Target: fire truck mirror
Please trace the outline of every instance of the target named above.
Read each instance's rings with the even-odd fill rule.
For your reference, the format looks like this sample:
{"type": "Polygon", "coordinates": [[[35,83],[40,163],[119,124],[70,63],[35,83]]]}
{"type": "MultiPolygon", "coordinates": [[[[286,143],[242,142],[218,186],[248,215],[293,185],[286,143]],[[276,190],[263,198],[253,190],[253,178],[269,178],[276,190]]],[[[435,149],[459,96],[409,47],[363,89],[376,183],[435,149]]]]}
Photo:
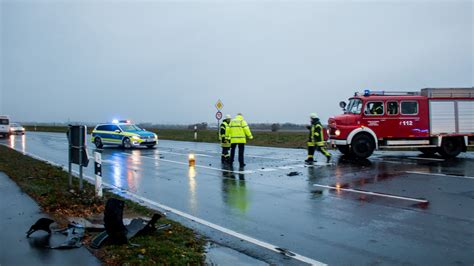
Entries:
{"type": "Polygon", "coordinates": [[[339,106],[343,109],[345,109],[346,105],[347,104],[343,101],[342,100],[339,104],[339,106]]]}

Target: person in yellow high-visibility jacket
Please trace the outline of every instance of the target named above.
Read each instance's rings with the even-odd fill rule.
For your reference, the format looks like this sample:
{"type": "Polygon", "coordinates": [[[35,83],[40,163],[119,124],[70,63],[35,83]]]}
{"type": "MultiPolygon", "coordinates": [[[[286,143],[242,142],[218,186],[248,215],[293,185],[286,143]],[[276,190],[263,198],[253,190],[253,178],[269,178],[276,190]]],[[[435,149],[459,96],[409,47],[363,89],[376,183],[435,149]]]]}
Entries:
{"type": "Polygon", "coordinates": [[[308,158],[304,161],[308,164],[311,164],[315,161],[314,157],[315,149],[321,153],[326,157],[328,164],[331,159],[331,154],[325,149],[325,145],[323,131],[324,130],[317,115],[313,112],[310,116],[311,120],[311,125],[308,129],[310,130],[307,144],[308,148],[308,158]]]}
{"type": "Polygon", "coordinates": [[[220,126],[219,133],[219,139],[221,143],[222,150],[221,157],[221,163],[225,163],[229,162],[229,152],[231,145],[229,136],[228,131],[230,130],[229,125],[229,124],[231,120],[231,116],[226,114],[226,118],[225,118],[220,126]]]}
{"type": "Polygon", "coordinates": [[[240,167],[245,167],[244,158],[244,152],[245,146],[247,139],[253,139],[253,137],[249,127],[247,123],[244,119],[241,113],[238,113],[236,117],[230,122],[229,127],[228,136],[230,139],[231,144],[230,163],[231,164],[233,163],[235,155],[235,151],[238,145],[239,150],[239,154],[238,156],[240,167]]]}

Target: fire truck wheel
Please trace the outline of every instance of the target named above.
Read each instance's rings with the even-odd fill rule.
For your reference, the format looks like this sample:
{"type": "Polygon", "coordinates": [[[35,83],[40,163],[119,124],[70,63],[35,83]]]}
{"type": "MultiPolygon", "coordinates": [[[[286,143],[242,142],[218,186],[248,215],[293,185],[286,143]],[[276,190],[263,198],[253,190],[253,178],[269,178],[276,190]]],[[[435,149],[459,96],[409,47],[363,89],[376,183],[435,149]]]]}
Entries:
{"type": "Polygon", "coordinates": [[[444,158],[453,158],[460,154],[462,152],[463,148],[463,144],[462,139],[458,138],[445,138],[442,140],[442,144],[438,151],[444,158]]]}
{"type": "Polygon", "coordinates": [[[364,159],[369,157],[373,152],[375,148],[375,144],[374,142],[369,135],[365,134],[360,134],[360,133],[354,137],[351,144],[351,153],[355,156],[359,158],[363,158],[364,159]]]}
{"type": "Polygon", "coordinates": [[[343,154],[345,155],[349,155],[350,153],[350,149],[348,145],[337,145],[337,149],[343,154]]]}
{"type": "Polygon", "coordinates": [[[433,156],[437,151],[437,149],[435,148],[419,148],[419,151],[423,153],[425,155],[429,156],[433,156]]]}

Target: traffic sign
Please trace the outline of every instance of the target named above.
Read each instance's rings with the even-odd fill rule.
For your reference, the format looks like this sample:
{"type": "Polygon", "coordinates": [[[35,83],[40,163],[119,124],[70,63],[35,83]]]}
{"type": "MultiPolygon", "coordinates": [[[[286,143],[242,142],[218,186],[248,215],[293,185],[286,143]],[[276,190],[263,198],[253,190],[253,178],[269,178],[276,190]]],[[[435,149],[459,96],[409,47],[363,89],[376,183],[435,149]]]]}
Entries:
{"type": "Polygon", "coordinates": [[[215,116],[216,116],[217,121],[218,120],[222,119],[222,112],[218,111],[215,116]]]}
{"type": "Polygon", "coordinates": [[[223,107],[224,106],[221,100],[219,99],[215,105],[215,107],[218,108],[216,109],[220,111],[223,107]]]}

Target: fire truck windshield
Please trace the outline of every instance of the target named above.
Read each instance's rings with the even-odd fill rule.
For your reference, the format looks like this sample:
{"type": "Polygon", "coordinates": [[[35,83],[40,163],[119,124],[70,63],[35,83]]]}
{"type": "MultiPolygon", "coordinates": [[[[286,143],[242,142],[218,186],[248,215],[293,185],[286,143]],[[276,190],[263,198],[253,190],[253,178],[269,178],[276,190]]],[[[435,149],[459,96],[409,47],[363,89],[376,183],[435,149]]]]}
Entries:
{"type": "Polygon", "coordinates": [[[360,99],[354,98],[352,99],[350,99],[350,100],[345,113],[356,114],[360,114],[361,112],[362,106],[362,102],[360,99]]]}

